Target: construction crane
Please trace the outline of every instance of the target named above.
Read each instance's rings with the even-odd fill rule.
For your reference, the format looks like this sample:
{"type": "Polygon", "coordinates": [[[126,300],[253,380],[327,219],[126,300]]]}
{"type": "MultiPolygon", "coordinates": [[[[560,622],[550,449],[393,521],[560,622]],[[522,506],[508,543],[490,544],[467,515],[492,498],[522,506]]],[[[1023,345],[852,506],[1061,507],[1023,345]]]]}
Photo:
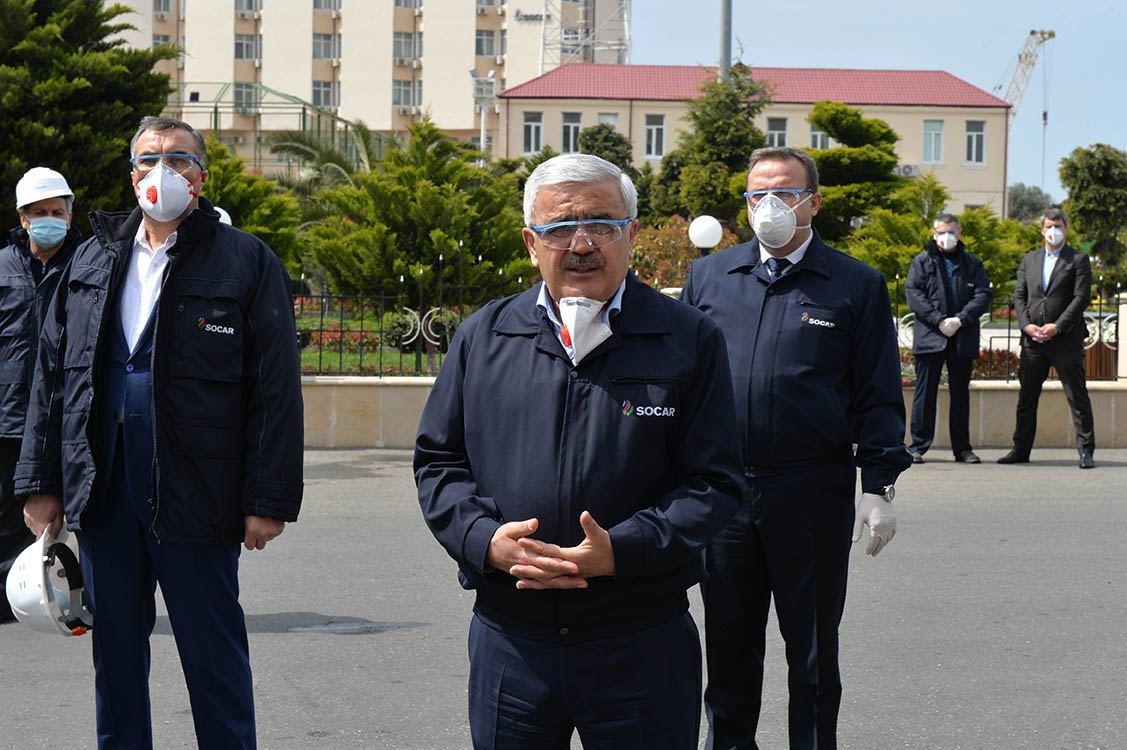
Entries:
{"type": "MultiPolygon", "coordinates": [[[[1055,32],[1051,30],[1031,30],[1018,56],[1015,69],[1003,96],[1005,100],[1011,104],[1009,112],[1009,120],[1011,127],[1034,69],[1042,47],[1050,40],[1055,37],[1055,32]]],[[[994,89],[995,94],[1001,89],[1002,85],[1000,82],[994,89]]],[[[1043,115],[1043,119],[1047,119],[1047,110],[1043,115]]]]}

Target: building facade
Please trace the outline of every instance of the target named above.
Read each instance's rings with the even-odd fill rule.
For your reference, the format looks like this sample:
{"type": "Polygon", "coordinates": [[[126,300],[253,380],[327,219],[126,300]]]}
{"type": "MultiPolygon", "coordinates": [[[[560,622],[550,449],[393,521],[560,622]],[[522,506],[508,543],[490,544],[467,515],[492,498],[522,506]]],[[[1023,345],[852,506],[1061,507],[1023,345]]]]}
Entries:
{"type": "MultiPolygon", "coordinates": [[[[930,172],[953,195],[949,209],[958,212],[967,207],[986,206],[1004,216],[1009,103],[943,71],[901,71],[780,68],[755,68],[751,73],[771,91],[771,101],[756,121],[770,145],[825,149],[833,145],[827,135],[813,128],[806,119],[816,101],[833,100],[858,108],[865,116],[885,120],[901,137],[896,147],[901,175],[918,176],[930,172]]],[[[649,162],[656,168],[686,128],[687,102],[700,96],[703,83],[716,77],[716,68],[693,66],[574,65],[561,67],[500,93],[501,138],[495,154],[510,157],[530,155],[547,146],[564,153],[578,150],[577,138],[580,129],[606,122],[631,139],[636,166],[649,162]]]]}
{"type": "Polygon", "coordinates": [[[441,129],[466,140],[479,141],[483,109],[488,144],[498,128],[496,94],[510,82],[526,81],[568,61],[624,62],[628,56],[629,0],[260,0],[122,0],[136,12],[125,18],[137,28],[123,35],[129,45],[142,48],[162,43],[176,46],[181,54],[156,69],[170,75],[173,90],[166,113],[218,134],[241,155],[268,171],[274,166],[260,147],[263,137],[277,131],[333,128],[332,115],[346,121],[363,120],[373,131],[402,132],[427,112],[441,129]]]}

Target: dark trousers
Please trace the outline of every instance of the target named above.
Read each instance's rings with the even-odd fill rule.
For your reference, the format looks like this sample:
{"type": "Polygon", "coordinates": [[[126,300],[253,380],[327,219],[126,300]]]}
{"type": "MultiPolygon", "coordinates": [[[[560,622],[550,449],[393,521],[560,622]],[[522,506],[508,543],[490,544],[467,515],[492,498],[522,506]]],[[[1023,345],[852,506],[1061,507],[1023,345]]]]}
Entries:
{"type": "Polygon", "coordinates": [[[135,750],[152,747],[151,716],[149,695],[150,639],[155,620],[154,591],[159,582],[175,638],[191,704],[199,748],[255,748],[256,740],[250,663],[244,615],[238,600],[238,573],[239,545],[182,545],[157,542],[142,511],[148,499],[129,498],[124,477],[123,450],[118,450],[106,495],[84,520],[78,538],[86,587],[96,622],[92,631],[98,747],[135,750]]]}
{"type": "Polygon", "coordinates": [[[709,577],[703,584],[708,681],[704,703],[709,721],[708,749],[712,750],[758,750],[755,737],[761,705],[765,639],[771,596],[785,643],[789,691],[788,727],[791,750],[831,750],[836,748],[836,729],[842,689],[838,661],[838,630],[844,606],[854,510],[855,470],[851,464],[834,462],[752,480],[752,499],[707,547],[709,577]]]}
{"type": "Polygon", "coordinates": [[[7,599],[5,586],[8,573],[17,556],[34,541],[34,537],[26,527],[23,516],[23,503],[13,495],[13,476],[20,452],[21,440],[14,438],[0,438],[0,623],[13,616],[7,599]]]}
{"type": "Polygon", "coordinates": [[[1087,389],[1083,364],[1084,352],[1082,344],[1062,341],[1022,346],[1019,364],[1019,376],[1020,388],[1016,413],[1016,424],[1013,440],[1014,450],[1028,455],[1033,447],[1037,424],[1037,410],[1043,384],[1048,375],[1050,366],[1056,369],[1069,405],[1076,433],[1077,448],[1080,453],[1094,453],[1095,445],[1092,408],[1087,389]]]}
{"type": "Polygon", "coordinates": [[[923,455],[931,446],[934,439],[937,414],[937,399],[941,370],[946,365],[948,373],[949,405],[949,429],[952,451],[956,456],[972,449],[969,437],[969,388],[973,359],[956,357],[956,343],[951,339],[943,352],[914,355],[916,376],[911,415],[911,444],[908,450],[923,455]]]}
{"type": "Polygon", "coordinates": [[[469,632],[469,716],[473,746],[477,750],[568,750],[573,732],[577,730],[585,750],[694,750],[698,747],[702,674],[699,634],[692,617],[686,613],[662,624],[637,632],[573,644],[543,642],[506,633],[474,615],[469,632]]]}

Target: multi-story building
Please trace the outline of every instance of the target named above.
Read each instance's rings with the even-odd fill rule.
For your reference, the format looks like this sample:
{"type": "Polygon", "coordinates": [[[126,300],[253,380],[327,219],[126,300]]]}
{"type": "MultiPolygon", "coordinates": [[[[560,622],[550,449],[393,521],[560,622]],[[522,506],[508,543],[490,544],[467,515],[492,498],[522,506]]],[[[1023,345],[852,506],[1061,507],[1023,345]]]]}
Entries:
{"type": "Polygon", "coordinates": [[[171,76],[173,90],[166,112],[216,133],[257,165],[271,169],[271,157],[259,147],[263,137],[278,130],[335,129],[329,114],[347,121],[362,120],[374,131],[402,132],[420,115],[428,113],[440,128],[466,140],[478,141],[484,116],[488,145],[497,129],[496,94],[511,82],[525,81],[569,61],[625,63],[628,54],[629,0],[189,0],[122,0],[137,13],[126,18],[137,28],[124,36],[136,48],[167,42],[181,49],[180,56],[157,67],[171,76]]]}
{"type": "MultiPolygon", "coordinates": [[[[822,148],[833,146],[826,133],[814,129],[806,119],[816,101],[833,100],[858,108],[865,116],[883,119],[901,136],[896,146],[901,175],[914,176],[929,172],[952,193],[951,210],[960,211],[965,207],[988,206],[1001,215],[1005,209],[1007,117],[1009,103],[943,71],[850,70],[842,69],[757,68],[751,73],[771,91],[770,103],[756,120],[770,145],[822,148]]],[[[633,142],[635,165],[651,162],[655,168],[686,127],[687,102],[700,96],[703,83],[716,78],[716,68],[693,66],[587,65],[566,65],[500,93],[501,138],[495,154],[509,157],[533,154],[546,145],[565,153],[578,150],[578,131],[598,123],[610,123],[633,142]]]]}

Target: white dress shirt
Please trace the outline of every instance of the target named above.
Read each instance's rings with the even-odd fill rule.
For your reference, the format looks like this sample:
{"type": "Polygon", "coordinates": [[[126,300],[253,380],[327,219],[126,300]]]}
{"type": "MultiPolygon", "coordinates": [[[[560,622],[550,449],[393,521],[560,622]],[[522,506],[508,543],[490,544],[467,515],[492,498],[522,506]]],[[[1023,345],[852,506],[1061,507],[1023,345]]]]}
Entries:
{"type": "Polygon", "coordinates": [[[176,243],[177,232],[173,232],[159,247],[153,249],[149,243],[143,222],[135,237],[130,262],[123,285],[120,303],[120,314],[122,327],[130,352],[135,350],[153,312],[160,294],[162,278],[169,259],[167,250],[176,243]]]}
{"type": "Polygon", "coordinates": [[[1043,263],[1042,278],[1042,290],[1047,291],[1050,279],[1064,245],[1054,250],[1051,246],[1045,245],[1045,255],[1043,263]]]}
{"type": "MultiPolygon", "coordinates": [[[[545,283],[541,282],[537,303],[538,307],[542,308],[546,311],[547,315],[555,330],[557,338],[574,364],[575,360],[575,349],[564,338],[561,331],[563,324],[556,310],[545,283]]],[[[609,328],[610,324],[611,313],[617,313],[621,311],[622,299],[626,283],[624,279],[611,299],[603,308],[601,314],[602,320],[609,328]]]]}
{"type": "MultiPolygon", "coordinates": [[[[813,237],[813,232],[811,231],[807,238],[794,250],[783,258],[791,263],[792,266],[799,264],[804,257],[813,237]]],[[[766,266],[766,262],[769,258],[773,257],[763,244],[760,242],[760,263],[766,266]]]]}

